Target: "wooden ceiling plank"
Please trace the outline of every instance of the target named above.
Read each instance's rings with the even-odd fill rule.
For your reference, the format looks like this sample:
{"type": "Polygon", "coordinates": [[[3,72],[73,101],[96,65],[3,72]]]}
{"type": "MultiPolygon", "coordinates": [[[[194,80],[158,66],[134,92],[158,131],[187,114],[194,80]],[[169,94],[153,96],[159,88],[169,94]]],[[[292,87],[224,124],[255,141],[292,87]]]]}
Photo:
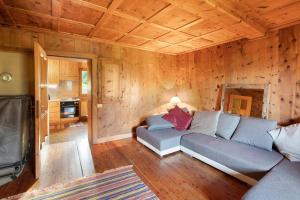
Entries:
{"type": "Polygon", "coordinates": [[[97,23],[94,29],[89,33],[89,37],[93,37],[96,30],[102,26],[104,22],[108,19],[111,14],[112,16],[112,12],[116,10],[115,9],[124,1],[122,0],[113,0],[109,6],[106,11],[101,18],[97,23]]]}
{"type": "Polygon", "coordinates": [[[107,12],[108,10],[107,8],[99,5],[97,5],[93,3],[87,2],[89,1],[79,0],[71,0],[77,4],[81,5],[85,7],[89,8],[102,12],[107,12]]]}
{"type": "MultiPolygon", "coordinates": [[[[200,18],[192,22],[181,27],[175,30],[180,31],[181,31],[194,25],[198,23],[203,21],[205,19],[202,18],[200,18]]],[[[186,34],[188,34],[187,32],[186,34]]]]}
{"type": "Polygon", "coordinates": [[[3,1],[4,0],[0,0],[0,6],[6,14],[11,22],[12,22],[13,25],[16,26],[16,23],[14,19],[7,8],[3,1]]]}
{"type": "MultiPolygon", "coordinates": [[[[242,8],[238,3],[233,4],[233,2],[227,1],[226,0],[226,4],[221,0],[202,0],[202,3],[203,2],[215,9],[237,20],[242,21],[254,29],[258,32],[260,36],[264,36],[268,29],[264,26],[264,22],[263,22],[256,16],[249,16],[249,13],[245,13],[242,11],[245,11],[245,7],[242,8]]],[[[164,0],[174,5],[175,6],[179,7],[196,15],[202,17],[201,12],[201,2],[197,1],[191,1],[191,0],[187,2],[184,0],[164,0]]],[[[249,8],[247,7],[247,9],[251,9],[249,8]]]]}
{"type": "Polygon", "coordinates": [[[240,6],[242,5],[237,3],[226,1],[226,4],[219,0],[202,0],[216,9],[226,14],[243,22],[251,27],[257,31],[262,35],[259,36],[264,36],[267,32],[267,27],[264,26],[264,24],[259,17],[255,16],[250,16],[249,13],[247,13],[243,12],[247,9],[248,10],[252,10],[244,5],[244,7],[240,6]]]}
{"type": "MultiPolygon", "coordinates": [[[[35,11],[26,10],[21,8],[17,8],[8,6],[5,7],[7,7],[9,11],[20,12],[34,16],[40,17],[42,18],[46,18],[54,20],[58,20],[59,18],[54,16],[41,13],[33,12],[35,11]]],[[[61,20],[68,21],[72,23],[80,24],[91,27],[95,27],[94,25],[85,23],[83,22],[81,22],[69,19],[61,18],[59,19],[61,20]]]]}
{"type": "Polygon", "coordinates": [[[182,54],[188,53],[190,52],[197,51],[203,49],[209,48],[210,47],[217,46],[223,44],[232,42],[244,39],[243,37],[238,37],[234,38],[227,40],[214,43],[213,43],[209,45],[203,46],[198,48],[194,48],[191,50],[178,53],[177,55],[182,54]]]}

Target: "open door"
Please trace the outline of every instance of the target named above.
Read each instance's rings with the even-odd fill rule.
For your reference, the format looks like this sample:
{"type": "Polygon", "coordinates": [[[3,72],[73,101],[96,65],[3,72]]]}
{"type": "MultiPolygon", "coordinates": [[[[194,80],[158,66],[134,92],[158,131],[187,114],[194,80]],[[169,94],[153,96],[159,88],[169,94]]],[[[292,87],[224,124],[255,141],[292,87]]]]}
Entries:
{"type": "Polygon", "coordinates": [[[35,177],[39,179],[40,173],[40,152],[42,147],[42,143],[45,142],[45,139],[48,134],[48,101],[47,78],[47,56],[45,52],[40,45],[36,42],[34,42],[34,56],[35,90],[35,177]]]}

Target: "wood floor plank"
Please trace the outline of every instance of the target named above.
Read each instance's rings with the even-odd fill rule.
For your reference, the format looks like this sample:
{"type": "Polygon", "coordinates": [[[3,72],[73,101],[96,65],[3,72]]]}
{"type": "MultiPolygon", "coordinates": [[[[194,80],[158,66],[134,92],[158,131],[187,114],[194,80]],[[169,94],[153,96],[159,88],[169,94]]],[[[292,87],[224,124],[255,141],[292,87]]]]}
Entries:
{"type": "Polygon", "coordinates": [[[80,161],[76,142],[66,142],[62,143],[52,144],[46,146],[42,153],[42,157],[41,174],[44,174],[40,178],[40,188],[47,187],[56,184],[64,183],[83,177],[83,175],[80,161]]]}
{"type": "MultiPolygon", "coordinates": [[[[137,173],[143,180],[158,196],[161,200],[196,200],[239,200],[250,187],[246,184],[214,168],[183,153],[175,153],[165,157],[161,158],[150,150],[137,142],[134,138],[95,145],[92,148],[93,163],[95,167],[96,172],[101,172],[123,166],[133,165],[137,173]]],[[[13,191],[9,193],[0,186],[0,197],[16,194],[23,191],[14,186],[5,186],[13,191]]],[[[30,187],[31,182],[27,184],[26,179],[22,178],[23,174],[17,182],[23,190],[30,187]]],[[[30,173],[27,173],[23,175],[30,178],[30,173]]]]}
{"type": "Polygon", "coordinates": [[[222,172],[207,165],[183,153],[177,153],[161,158],[157,155],[142,145],[133,140],[121,140],[123,141],[110,142],[93,146],[92,152],[95,164],[96,172],[101,172],[110,169],[130,164],[134,166],[143,179],[161,199],[189,199],[187,200],[201,199],[205,200],[210,199],[223,200],[221,199],[231,200],[240,199],[244,193],[251,187],[232,177],[227,175],[222,172]]]}

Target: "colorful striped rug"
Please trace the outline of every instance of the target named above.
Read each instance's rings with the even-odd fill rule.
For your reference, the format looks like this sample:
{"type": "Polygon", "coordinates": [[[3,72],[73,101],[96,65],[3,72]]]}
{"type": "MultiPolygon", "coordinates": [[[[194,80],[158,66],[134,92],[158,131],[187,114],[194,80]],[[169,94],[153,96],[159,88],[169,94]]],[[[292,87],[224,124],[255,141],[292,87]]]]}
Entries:
{"type": "Polygon", "coordinates": [[[134,170],[132,166],[127,166],[107,171],[103,173],[96,174],[90,177],[84,178],[77,180],[64,184],[52,186],[44,189],[30,192],[23,193],[15,196],[10,197],[9,199],[14,200],[24,199],[28,200],[63,199],[73,200],[80,199],[95,199],[112,200],[110,199],[119,200],[130,199],[139,200],[154,200],[159,199],[144,183],[137,175],[134,170]]]}

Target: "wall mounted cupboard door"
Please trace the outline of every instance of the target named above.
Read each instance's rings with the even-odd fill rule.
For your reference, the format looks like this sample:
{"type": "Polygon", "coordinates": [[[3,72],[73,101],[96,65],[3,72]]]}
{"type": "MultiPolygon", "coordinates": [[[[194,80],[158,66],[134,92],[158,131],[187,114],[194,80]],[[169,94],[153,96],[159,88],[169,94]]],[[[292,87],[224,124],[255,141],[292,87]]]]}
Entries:
{"type": "Polygon", "coordinates": [[[59,73],[60,70],[59,65],[59,60],[49,59],[48,62],[48,84],[51,85],[57,85],[55,86],[59,85],[60,78],[59,73]]]}
{"type": "Polygon", "coordinates": [[[120,92],[121,94],[120,87],[120,79],[122,67],[122,63],[120,61],[111,59],[101,59],[101,76],[102,82],[101,86],[102,94],[102,103],[120,102],[120,96],[121,98],[120,92]]]}
{"type": "Polygon", "coordinates": [[[80,63],[75,61],[65,60],[60,60],[60,65],[59,69],[60,79],[63,80],[78,80],[79,78],[79,71],[80,63]]]}

